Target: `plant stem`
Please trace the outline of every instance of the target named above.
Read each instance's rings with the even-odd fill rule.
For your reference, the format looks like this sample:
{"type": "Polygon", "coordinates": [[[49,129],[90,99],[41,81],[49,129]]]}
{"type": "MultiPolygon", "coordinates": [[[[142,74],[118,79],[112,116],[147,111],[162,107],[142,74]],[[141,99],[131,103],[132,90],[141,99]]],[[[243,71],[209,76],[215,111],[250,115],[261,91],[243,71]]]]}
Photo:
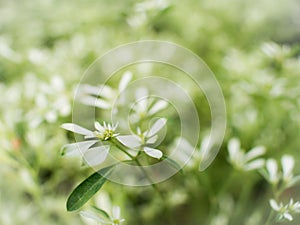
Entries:
{"type": "Polygon", "coordinates": [[[272,217],[273,219],[274,212],[271,210],[267,219],[265,225],[271,225],[272,217]]]}
{"type": "Polygon", "coordinates": [[[157,185],[153,182],[151,178],[147,173],[143,166],[140,162],[137,157],[134,156],[127,152],[126,148],[120,143],[114,139],[111,139],[110,142],[114,144],[114,145],[128,156],[138,165],[141,170],[145,175],[151,184],[151,185],[157,192],[162,198],[163,199],[164,199],[162,194],[160,190],[158,189],[157,185]]]}

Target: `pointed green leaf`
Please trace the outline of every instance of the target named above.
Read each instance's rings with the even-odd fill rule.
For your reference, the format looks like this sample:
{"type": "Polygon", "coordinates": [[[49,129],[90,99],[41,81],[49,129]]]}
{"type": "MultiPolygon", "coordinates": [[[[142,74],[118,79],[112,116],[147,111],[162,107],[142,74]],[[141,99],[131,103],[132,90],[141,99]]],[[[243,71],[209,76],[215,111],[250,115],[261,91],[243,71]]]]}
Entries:
{"type": "Polygon", "coordinates": [[[69,211],[73,211],[78,209],[81,207],[92,197],[99,191],[106,181],[106,176],[110,173],[111,173],[114,166],[110,166],[102,169],[96,172],[90,176],[77,186],[74,190],[69,197],[67,201],[67,210],[69,211]]]}
{"type": "Polygon", "coordinates": [[[92,207],[96,213],[97,213],[103,217],[107,219],[111,219],[108,213],[105,211],[101,209],[96,206],[92,206],[92,207]]]}

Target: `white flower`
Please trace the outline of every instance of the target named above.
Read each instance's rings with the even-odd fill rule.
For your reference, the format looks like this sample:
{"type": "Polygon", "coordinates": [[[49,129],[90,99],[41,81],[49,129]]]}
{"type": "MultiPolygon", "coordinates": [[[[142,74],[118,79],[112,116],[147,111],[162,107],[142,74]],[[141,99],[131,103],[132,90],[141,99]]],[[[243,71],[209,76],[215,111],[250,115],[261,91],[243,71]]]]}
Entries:
{"type": "Polygon", "coordinates": [[[237,169],[245,171],[249,171],[258,169],[263,167],[265,163],[265,160],[257,157],[264,155],[266,151],[264,147],[262,146],[258,146],[253,148],[246,153],[241,149],[240,145],[240,141],[236,138],[231,138],[233,139],[230,139],[228,144],[229,158],[229,162],[237,169]]]}
{"type": "Polygon", "coordinates": [[[269,183],[275,186],[281,184],[283,188],[288,188],[292,186],[300,180],[300,176],[294,176],[293,173],[295,162],[293,157],[289,155],[283,155],[281,159],[281,170],[278,169],[278,165],[275,159],[268,159],[266,162],[266,169],[262,171],[262,175],[267,179],[269,183]]]}
{"type": "Polygon", "coordinates": [[[274,199],[271,199],[269,202],[271,207],[273,210],[278,212],[278,218],[279,220],[283,220],[285,219],[291,221],[293,220],[292,213],[300,213],[300,202],[298,202],[298,201],[294,203],[293,199],[290,199],[290,200],[289,204],[285,205],[284,206],[282,202],[278,204],[274,199]]]}
{"type": "Polygon", "coordinates": [[[92,146],[101,141],[106,141],[117,136],[115,132],[117,125],[103,123],[103,127],[99,122],[95,122],[94,126],[95,126],[96,131],[91,131],[76,124],[70,123],[64,123],[61,127],[65,129],[84,136],[85,141],[73,143],[71,144],[67,144],[62,147],[62,154],[65,156],[82,156],[84,160],[87,164],[91,166],[95,166],[101,164],[106,158],[110,149],[110,145],[104,145],[93,147],[92,146]],[[97,139],[90,139],[95,138],[97,139]]]}
{"type": "Polygon", "coordinates": [[[159,159],[163,156],[163,153],[158,149],[156,149],[149,146],[152,146],[157,140],[157,133],[164,127],[166,123],[166,119],[165,118],[161,118],[156,121],[148,131],[142,133],[139,128],[137,135],[128,135],[118,136],[117,139],[118,140],[124,145],[129,148],[134,149],[138,148],[139,149],[145,152],[148,156],[159,159]]]}
{"type": "Polygon", "coordinates": [[[88,105],[96,107],[103,109],[111,109],[114,104],[120,93],[125,90],[125,89],[131,80],[132,78],[132,73],[128,71],[123,74],[123,75],[119,83],[118,88],[117,90],[114,89],[107,85],[94,86],[86,84],[81,86],[79,91],[80,93],[80,102],[86,105],[88,105]]]}
{"type": "Polygon", "coordinates": [[[100,213],[97,215],[91,212],[83,211],[79,212],[81,216],[101,223],[102,224],[119,225],[125,221],[126,220],[121,218],[120,207],[118,206],[113,206],[111,216],[106,213],[106,212],[101,210],[101,215],[100,217],[100,213]]]}
{"type": "Polygon", "coordinates": [[[168,105],[167,101],[162,100],[154,101],[150,98],[149,99],[149,94],[147,89],[145,88],[140,88],[136,90],[135,94],[136,102],[132,108],[133,112],[130,116],[133,123],[135,123],[146,117],[152,116],[157,113],[166,108],[168,105]]]}

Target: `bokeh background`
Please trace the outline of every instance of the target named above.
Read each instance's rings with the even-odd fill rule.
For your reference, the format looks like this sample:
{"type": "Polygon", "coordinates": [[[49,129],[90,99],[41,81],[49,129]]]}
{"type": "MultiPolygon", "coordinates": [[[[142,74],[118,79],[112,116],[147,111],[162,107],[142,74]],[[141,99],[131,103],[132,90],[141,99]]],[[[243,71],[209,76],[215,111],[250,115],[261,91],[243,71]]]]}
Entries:
{"type": "MultiPolygon", "coordinates": [[[[76,225],[87,224],[75,213],[68,213],[65,208],[66,199],[74,187],[92,171],[87,168],[81,168],[80,160],[63,158],[60,154],[60,147],[74,139],[71,135],[60,128],[62,123],[71,121],[72,103],[75,89],[87,67],[98,57],[118,45],[140,40],[162,40],[174,42],[191,50],[204,60],[214,73],[222,88],[227,108],[227,129],[224,144],[214,163],[205,172],[199,172],[196,167],[186,169],[185,174],[179,174],[159,186],[166,195],[164,205],[151,188],[134,188],[108,183],[95,201],[102,205],[105,199],[121,206],[125,224],[164,225],[168,224],[191,225],[205,224],[217,225],[238,224],[257,225],[262,223],[270,210],[268,201],[271,197],[269,185],[258,172],[237,172],[228,162],[227,141],[233,137],[239,138],[244,149],[249,149],[257,145],[264,145],[267,150],[266,156],[278,159],[284,154],[291,154],[296,160],[295,174],[300,173],[299,161],[300,99],[300,4],[298,0],[273,1],[269,0],[200,0],[173,1],[163,0],[116,0],[112,1],[96,0],[85,1],[81,0],[68,1],[45,0],[22,1],[18,0],[0,0],[0,224],[5,225],[76,225]],[[228,176],[233,173],[235,178],[229,181],[228,176]]],[[[202,127],[204,133],[209,130],[210,108],[199,105],[199,115],[205,121],[202,127]]],[[[299,185],[285,191],[283,201],[291,197],[300,201],[299,185]]],[[[292,224],[299,224],[300,217],[295,216],[292,224]]],[[[204,96],[200,95],[195,97],[205,102],[204,96]]]]}

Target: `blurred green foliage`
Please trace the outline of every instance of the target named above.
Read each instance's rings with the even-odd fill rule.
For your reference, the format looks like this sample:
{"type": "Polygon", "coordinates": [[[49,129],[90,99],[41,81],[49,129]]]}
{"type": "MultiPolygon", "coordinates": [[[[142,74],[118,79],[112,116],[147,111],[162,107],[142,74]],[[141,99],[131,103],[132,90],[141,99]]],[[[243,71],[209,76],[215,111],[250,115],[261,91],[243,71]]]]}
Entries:
{"type": "MultiPolygon", "coordinates": [[[[127,225],[144,224],[150,225],[181,224],[189,225],[204,224],[258,224],[269,212],[268,200],[271,196],[267,182],[257,173],[235,172],[227,161],[228,155],[226,149],[228,138],[238,137],[246,150],[258,145],[265,145],[268,157],[278,158],[287,153],[294,155],[296,162],[296,172],[300,172],[299,162],[300,94],[300,4],[298,0],[276,1],[267,0],[253,1],[229,0],[145,1],[108,1],[100,0],[82,1],[36,0],[32,1],[0,0],[0,90],[1,94],[0,119],[0,223],[4,225],[47,224],[84,224],[77,215],[66,212],[65,201],[73,187],[92,171],[87,168],[81,169],[79,159],[65,159],[60,156],[60,147],[74,138],[60,128],[60,124],[71,120],[72,100],[76,86],[87,67],[98,57],[117,45],[145,39],[171,41],[191,49],[205,61],[215,74],[221,86],[226,100],[228,125],[223,147],[214,163],[205,172],[199,172],[197,168],[187,169],[184,174],[179,174],[159,185],[166,198],[163,204],[151,188],[131,188],[108,183],[104,190],[113,202],[120,205],[127,225]]],[[[284,197],[300,198],[299,185],[285,192],[284,197]]],[[[199,112],[204,121],[209,121],[209,108],[202,109],[199,105],[199,112]]],[[[203,136],[209,128],[209,123],[205,123],[203,136]]],[[[205,101],[204,96],[195,96],[200,101],[205,101]]]]}

